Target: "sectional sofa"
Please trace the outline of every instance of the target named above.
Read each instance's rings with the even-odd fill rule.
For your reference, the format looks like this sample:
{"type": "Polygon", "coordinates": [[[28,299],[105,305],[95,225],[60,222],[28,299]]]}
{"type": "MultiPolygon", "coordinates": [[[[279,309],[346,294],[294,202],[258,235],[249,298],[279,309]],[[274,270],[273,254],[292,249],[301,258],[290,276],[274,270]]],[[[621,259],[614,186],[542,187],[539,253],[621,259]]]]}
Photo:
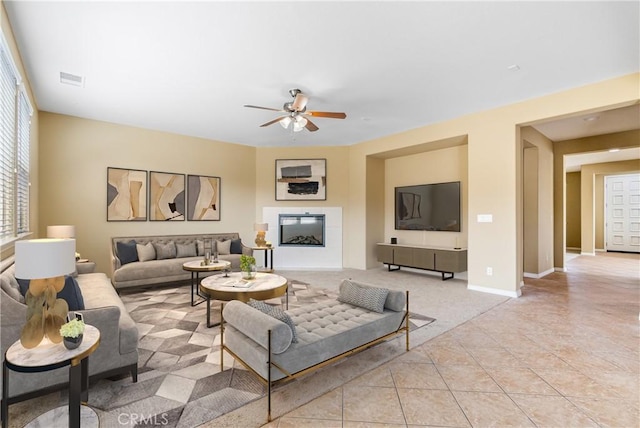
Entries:
{"type": "MultiPolygon", "coordinates": [[[[110,268],[111,281],[116,289],[121,289],[172,283],[185,282],[191,278],[191,273],[183,269],[183,264],[188,261],[203,259],[206,251],[205,240],[210,240],[212,246],[211,251],[218,253],[220,259],[231,262],[231,270],[239,270],[241,254],[253,255],[252,248],[243,244],[238,233],[218,233],[214,234],[201,234],[179,235],[111,237],[110,254],[111,259],[110,268]]],[[[206,276],[213,273],[203,272],[199,275],[206,276]]]]}
{"type": "MultiPolygon", "coordinates": [[[[85,310],[76,311],[82,313],[85,323],[95,326],[100,332],[100,345],[90,357],[89,374],[92,378],[105,377],[123,373],[131,374],[133,381],[137,382],[138,346],[138,331],[136,326],[107,276],[103,273],[78,274],[75,279],[80,289],[85,310]]],[[[0,275],[1,329],[1,351],[3,356],[9,347],[20,338],[21,331],[26,322],[27,307],[18,282],[14,275],[14,266],[11,258],[2,262],[2,271],[0,275]]],[[[69,376],[67,367],[40,373],[21,373],[9,371],[9,403],[21,401],[68,385],[69,376]]]]}

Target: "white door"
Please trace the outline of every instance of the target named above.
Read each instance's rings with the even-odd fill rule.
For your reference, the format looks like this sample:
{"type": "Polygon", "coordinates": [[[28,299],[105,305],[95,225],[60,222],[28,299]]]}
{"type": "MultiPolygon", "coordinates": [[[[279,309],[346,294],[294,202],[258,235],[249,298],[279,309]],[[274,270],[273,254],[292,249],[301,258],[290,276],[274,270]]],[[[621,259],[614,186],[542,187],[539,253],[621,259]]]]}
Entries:
{"type": "Polygon", "coordinates": [[[606,251],[640,252],[640,174],[627,174],[629,175],[605,176],[605,196],[606,206],[605,210],[606,220],[606,251]]]}

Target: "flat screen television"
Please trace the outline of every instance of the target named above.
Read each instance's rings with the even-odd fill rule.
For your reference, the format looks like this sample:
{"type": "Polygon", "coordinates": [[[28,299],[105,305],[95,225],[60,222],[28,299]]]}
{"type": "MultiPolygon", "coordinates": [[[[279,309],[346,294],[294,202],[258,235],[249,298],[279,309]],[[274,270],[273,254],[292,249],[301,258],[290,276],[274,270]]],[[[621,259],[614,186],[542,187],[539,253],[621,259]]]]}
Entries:
{"type": "Polygon", "coordinates": [[[461,232],[461,215],[460,182],[440,183],[395,187],[395,230],[401,230],[452,231],[461,232]]]}

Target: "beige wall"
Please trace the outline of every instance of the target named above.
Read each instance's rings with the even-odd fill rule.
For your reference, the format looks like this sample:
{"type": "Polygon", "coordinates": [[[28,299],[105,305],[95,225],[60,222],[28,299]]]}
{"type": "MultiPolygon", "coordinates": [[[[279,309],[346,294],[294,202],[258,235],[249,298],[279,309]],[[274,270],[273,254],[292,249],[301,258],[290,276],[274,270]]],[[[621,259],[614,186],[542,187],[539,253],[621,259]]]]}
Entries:
{"type": "Polygon", "coordinates": [[[581,217],[580,213],[581,209],[580,196],[580,182],[581,184],[580,172],[571,172],[566,174],[566,244],[567,248],[581,249],[581,217]]]}
{"type": "MultiPolygon", "coordinates": [[[[636,130],[590,137],[554,142],[554,149],[554,267],[559,270],[564,270],[564,252],[566,248],[566,173],[564,163],[564,156],[579,153],[605,151],[611,148],[621,148],[640,147],[640,130],[636,130]]],[[[582,217],[581,234],[581,249],[590,254],[594,252],[594,247],[592,219],[585,223],[584,213],[582,217]],[[585,242],[585,233],[588,234],[588,243],[585,242]],[[589,228],[589,232],[585,232],[585,228],[589,228]]],[[[591,206],[590,202],[581,200],[582,206],[591,206]]],[[[634,75],[638,84],[638,75],[634,75]]],[[[636,89],[636,94],[640,93],[640,89],[636,89]]],[[[593,213],[587,214],[593,219],[593,213]]],[[[580,180],[587,180],[582,176],[580,180]]]]}
{"type": "Polygon", "coordinates": [[[376,244],[385,240],[384,236],[385,222],[388,218],[384,210],[379,209],[385,206],[387,200],[386,195],[387,191],[385,186],[387,174],[385,167],[385,160],[368,156],[366,162],[367,167],[366,172],[367,186],[366,205],[366,211],[368,214],[365,219],[367,224],[367,232],[366,252],[367,268],[372,268],[378,266],[376,251],[376,244]]]}
{"type": "Polygon", "coordinates": [[[524,272],[531,274],[535,277],[546,274],[553,270],[553,142],[532,127],[523,127],[520,131],[524,146],[531,145],[530,149],[524,148],[525,154],[523,159],[524,219],[524,237],[523,241],[524,263],[524,272]],[[535,209],[535,213],[526,211],[535,209]],[[527,168],[527,161],[531,163],[527,168]],[[536,201],[530,201],[533,197],[536,201]],[[529,216],[529,224],[526,223],[529,216]],[[536,159],[526,159],[532,157],[536,159]]]}
{"type": "Polygon", "coordinates": [[[109,239],[114,236],[231,232],[239,232],[242,240],[252,242],[254,234],[256,187],[256,148],[218,142],[48,113],[41,113],[40,128],[40,234],[44,235],[48,224],[76,224],[77,250],[85,257],[96,261],[100,272],[109,272],[108,257],[109,239]],[[106,187],[107,167],[114,167],[221,177],[221,221],[186,221],[106,222],[106,187]]]}
{"type": "Polygon", "coordinates": [[[594,214],[595,228],[595,251],[605,251],[605,237],[606,233],[605,224],[605,175],[597,174],[595,177],[594,198],[595,210],[594,214]]]}
{"type": "Polygon", "coordinates": [[[537,275],[538,271],[538,259],[539,247],[538,234],[539,212],[539,175],[538,148],[534,146],[524,147],[523,158],[523,254],[523,268],[526,275],[537,275]]]}

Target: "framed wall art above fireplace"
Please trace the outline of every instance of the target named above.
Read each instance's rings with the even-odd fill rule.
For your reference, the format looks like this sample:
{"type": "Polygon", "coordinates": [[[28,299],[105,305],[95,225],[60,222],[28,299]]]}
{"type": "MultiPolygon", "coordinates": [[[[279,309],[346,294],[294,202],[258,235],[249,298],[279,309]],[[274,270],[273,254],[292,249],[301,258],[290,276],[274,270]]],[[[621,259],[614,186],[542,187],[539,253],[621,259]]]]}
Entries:
{"type": "Polygon", "coordinates": [[[275,198],[277,201],[310,200],[326,200],[326,159],[277,159],[275,167],[275,198]]]}

